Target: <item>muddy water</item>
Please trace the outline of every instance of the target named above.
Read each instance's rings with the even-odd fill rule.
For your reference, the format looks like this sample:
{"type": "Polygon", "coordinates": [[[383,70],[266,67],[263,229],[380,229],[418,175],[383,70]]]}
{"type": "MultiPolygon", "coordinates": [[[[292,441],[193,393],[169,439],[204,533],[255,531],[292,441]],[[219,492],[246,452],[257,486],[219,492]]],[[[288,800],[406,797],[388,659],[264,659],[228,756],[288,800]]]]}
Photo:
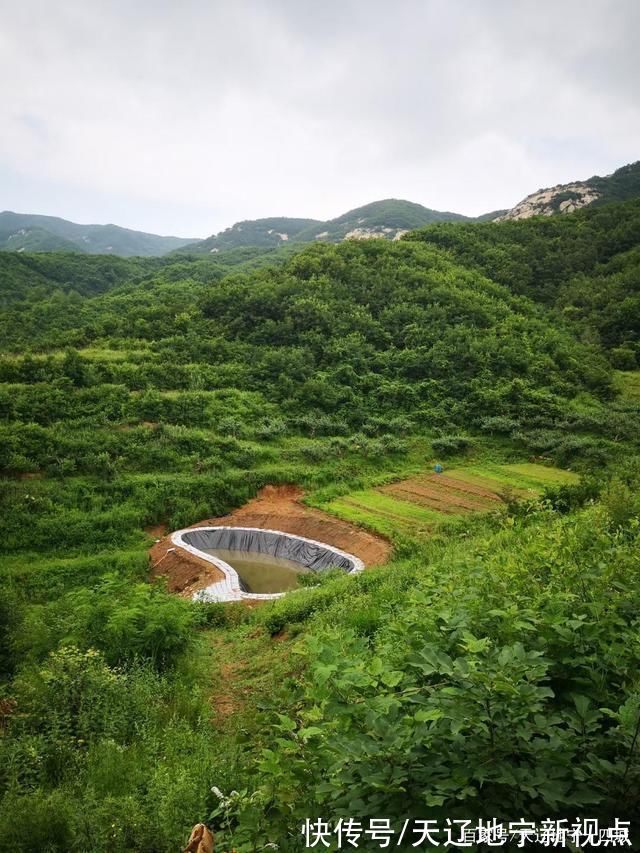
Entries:
{"type": "Polygon", "coordinates": [[[288,559],[255,552],[250,552],[211,548],[213,549],[202,549],[204,552],[222,560],[234,568],[243,582],[247,592],[258,593],[271,593],[282,592],[299,587],[298,575],[302,573],[309,573],[309,569],[301,564],[288,559]]]}

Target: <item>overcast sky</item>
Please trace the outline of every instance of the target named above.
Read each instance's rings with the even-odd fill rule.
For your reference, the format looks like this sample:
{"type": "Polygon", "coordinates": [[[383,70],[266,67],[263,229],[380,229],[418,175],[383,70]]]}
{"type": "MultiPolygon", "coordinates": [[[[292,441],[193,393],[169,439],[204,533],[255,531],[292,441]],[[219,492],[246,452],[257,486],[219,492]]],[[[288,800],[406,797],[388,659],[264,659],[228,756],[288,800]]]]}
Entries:
{"type": "Polygon", "coordinates": [[[471,215],[512,205],[537,188],[608,172],[640,157],[640,0],[269,0],[0,0],[0,209],[52,214],[82,222],[111,222],[143,230],[183,236],[206,236],[242,219],[276,215],[328,218],[375,199],[394,197],[471,215]]]}

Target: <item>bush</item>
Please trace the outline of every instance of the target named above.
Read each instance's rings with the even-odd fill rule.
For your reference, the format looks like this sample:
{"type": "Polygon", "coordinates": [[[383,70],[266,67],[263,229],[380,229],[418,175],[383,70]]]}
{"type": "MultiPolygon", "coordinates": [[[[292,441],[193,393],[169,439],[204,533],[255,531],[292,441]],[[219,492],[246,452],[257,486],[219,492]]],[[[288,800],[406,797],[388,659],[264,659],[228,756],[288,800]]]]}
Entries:
{"type": "Polygon", "coordinates": [[[616,529],[625,527],[631,519],[640,515],[640,502],[637,491],[633,491],[626,483],[619,479],[615,478],[607,485],[602,494],[602,502],[613,525],[616,529]]]}
{"type": "Polygon", "coordinates": [[[195,614],[190,602],[168,594],[159,587],[143,584],[131,584],[128,580],[109,575],[92,588],[82,588],[72,591],[30,615],[29,629],[22,640],[23,654],[27,654],[31,644],[31,653],[41,657],[62,641],[71,641],[84,650],[94,648],[100,651],[109,665],[113,666],[140,661],[148,662],[159,670],[171,668],[192,643],[195,614]]]}
{"type": "Polygon", "coordinates": [[[287,430],[286,422],[282,419],[272,419],[263,421],[255,430],[255,435],[258,439],[265,440],[272,440],[280,437],[286,434],[287,430]]]}
{"type": "Polygon", "coordinates": [[[617,369],[625,371],[629,371],[637,369],[638,365],[637,358],[635,350],[630,347],[624,346],[612,348],[609,353],[612,366],[617,369]]]}
{"type": "Polygon", "coordinates": [[[65,646],[48,656],[41,666],[27,668],[15,682],[15,694],[20,713],[15,715],[0,740],[0,850],[5,852],[32,848],[66,853],[73,850],[97,853],[124,853],[131,850],[181,850],[190,827],[207,814],[207,801],[212,780],[224,786],[231,781],[229,752],[210,722],[211,709],[205,695],[183,675],[179,682],[143,665],[114,670],[97,651],[65,646]]]}
{"type": "Polygon", "coordinates": [[[541,500],[549,504],[555,511],[565,514],[573,511],[598,497],[602,488],[602,484],[597,478],[584,476],[578,484],[569,484],[558,486],[549,486],[544,489],[541,500]]]}
{"type": "Polygon", "coordinates": [[[431,440],[432,448],[435,454],[439,456],[445,457],[459,453],[472,447],[473,443],[468,437],[457,435],[447,435],[431,440]]]}
{"type": "Polygon", "coordinates": [[[318,611],[325,609],[333,603],[342,593],[350,579],[343,574],[343,578],[324,583],[319,586],[299,590],[273,602],[261,608],[256,617],[271,635],[277,634],[290,624],[305,621],[318,611]]]}
{"type": "Polygon", "coordinates": [[[240,603],[204,602],[197,602],[193,604],[195,611],[195,615],[194,620],[197,625],[203,627],[216,628],[229,627],[243,623],[250,619],[250,610],[240,603]]]}
{"type": "Polygon", "coordinates": [[[512,418],[497,415],[497,416],[486,417],[481,420],[479,425],[481,430],[493,434],[509,434],[518,428],[520,422],[512,418]]]}

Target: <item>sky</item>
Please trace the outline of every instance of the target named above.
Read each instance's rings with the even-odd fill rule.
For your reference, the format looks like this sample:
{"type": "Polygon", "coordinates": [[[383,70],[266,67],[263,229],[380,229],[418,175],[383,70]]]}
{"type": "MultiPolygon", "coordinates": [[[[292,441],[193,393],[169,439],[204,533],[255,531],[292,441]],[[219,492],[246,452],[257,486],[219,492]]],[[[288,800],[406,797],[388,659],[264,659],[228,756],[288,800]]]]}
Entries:
{"type": "Polygon", "coordinates": [[[405,198],[436,209],[475,215],[512,205],[539,188],[606,173],[640,158],[640,2],[633,0],[256,0],[0,0],[0,209],[62,216],[73,221],[117,224],[156,233],[202,238],[240,220],[269,216],[328,218],[380,198],[405,198]]]}

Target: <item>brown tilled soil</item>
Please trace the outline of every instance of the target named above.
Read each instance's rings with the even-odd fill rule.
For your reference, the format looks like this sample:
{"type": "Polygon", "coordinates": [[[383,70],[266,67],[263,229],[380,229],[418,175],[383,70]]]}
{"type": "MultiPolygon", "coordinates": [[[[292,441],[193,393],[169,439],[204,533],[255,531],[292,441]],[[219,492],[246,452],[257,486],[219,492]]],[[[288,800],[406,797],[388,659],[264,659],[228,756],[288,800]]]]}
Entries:
{"type": "Polygon", "coordinates": [[[468,482],[450,475],[434,473],[419,479],[429,482],[429,484],[439,484],[440,487],[466,493],[490,500],[500,500],[495,490],[495,483],[488,481],[486,486],[479,483],[468,482]]]}
{"type": "MultiPolygon", "coordinates": [[[[268,486],[261,490],[256,498],[226,516],[203,520],[191,526],[243,526],[277,530],[324,542],[359,557],[367,566],[383,564],[391,553],[391,545],[387,540],[314,508],[308,507],[301,503],[303,491],[295,486],[268,486]]],[[[172,545],[168,535],[155,544],[150,551],[153,576],[167,575],[169,590],[190,597],[196,590],[201,589],[222,578],[221,573],[212,565],[172,545]]]]}
{"type": "Polygon", "coordinates": [[[383,491],[401,500],[407,501],[416,505],[434,509],[444,513],[456,514],[471,511],[482,511],[487,509],[487,503],[482,503],[457,495],[434,489],[425,489],[418,487],[405,488],[401,487],[385,487],[383,491]]]}
{"type": "Polygon", "coordinates": [[[445,513],[453,513],[487,511],[500,501],[499,496],[487,485],[471,484],[453,477],[444,475],[433,474],[406,480],[380,488],[379,491],[421,506],[429,507],[445,513]]]}

